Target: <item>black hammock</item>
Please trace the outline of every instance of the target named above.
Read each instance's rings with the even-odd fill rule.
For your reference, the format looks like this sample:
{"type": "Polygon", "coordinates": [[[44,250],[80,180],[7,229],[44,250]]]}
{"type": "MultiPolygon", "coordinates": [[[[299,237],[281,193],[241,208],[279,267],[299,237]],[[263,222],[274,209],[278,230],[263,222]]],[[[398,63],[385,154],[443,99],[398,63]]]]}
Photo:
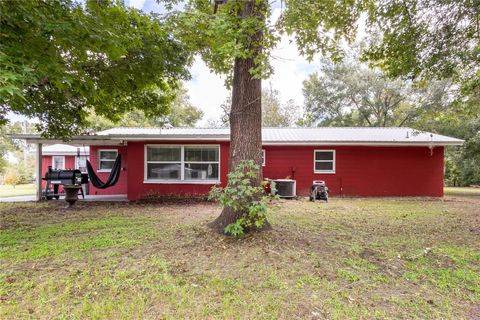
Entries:
{"type": "Polygon", "coordinates": [[[119,179],[121,167],[121,155],[119,154],[116,159],[112,168],[109,176],[106,182],[101,181],[99,177],[96,174],[91,164],[88,160],[86,162],[87,170],[90,180],[95,187],[101,189],[105,189],[115,185],[119,179]]]}

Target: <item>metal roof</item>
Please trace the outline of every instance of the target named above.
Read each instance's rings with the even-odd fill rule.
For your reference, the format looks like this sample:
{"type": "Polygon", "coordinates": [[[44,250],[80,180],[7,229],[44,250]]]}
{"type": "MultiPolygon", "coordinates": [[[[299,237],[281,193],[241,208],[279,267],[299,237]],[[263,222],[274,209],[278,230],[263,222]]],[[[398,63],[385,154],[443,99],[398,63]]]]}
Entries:
{"type": "MultiPolygon", "coordinates": [[[[264,144],[373,144],[396,145],[400,144],[429,145],[458,145],[463,143],[463,140],[404,127],[319,127],[315,128],[262,128],[262,140],[264,144]]],[[[106,136],[118,138],[122,138],[126,140],[153,139],[177,140],[190,139],[208,139],[229,140],[229,128],[114,128],[96,133],[99,136],[106,136]]]]}
{"type": "MultiPolygon", "coordinates": [[[[422,146],[461,145],[464,141],[459,139],[405,127],[318,127],[314,128],[262,128],[262,140],[264,145],[383,145],[387,146],[398,145],[418,145],[422,146]]],[[[125,128],[121,127],[106,130],[93,134],[72,137],[71,143],[96,145],[115,144],[124,144],[129,141],[151,140],[174,141],[230,141],[230,132],[228,128],[125,128]]],[[[45,139],[38,135],[12,135],[11,138],[24,139],[30,142],[52,143],[53,140],[45,139]]]]}
{"type": "Polygon", "coordinates": [[[77,148],[80,148],[80,154],[83,155],[89,155],[89,146],[83,146],[79,147],[70,145],[62,144],[55,144],[51,145],[45,146],[42,149],[42,154],[45,155],[77,155],[77,148]]]}

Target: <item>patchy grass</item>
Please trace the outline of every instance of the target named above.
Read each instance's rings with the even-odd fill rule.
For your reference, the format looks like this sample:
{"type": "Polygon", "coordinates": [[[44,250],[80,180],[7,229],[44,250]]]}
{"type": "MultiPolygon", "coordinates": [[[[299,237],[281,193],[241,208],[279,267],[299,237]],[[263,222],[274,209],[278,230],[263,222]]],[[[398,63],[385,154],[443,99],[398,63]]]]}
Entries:
{"type": "Polygon", "coordinates": [[[466,187],[445,187],[444,190],[444,194],[447,196],[463,195],[478,196],[480,197],[480,188],[466,187]]]}
{"type": "Polygon", "coordinates": [[[62,203],[0,203],[0,319],[36,318],[114,319],[147,318],[223,318],[262,319],[429,318],[462,319],[475,318],[480,312],[480,201],[475,198],[457,198],[444,201],[415,199],[332,199],[328,204],[303,201],[284,201],[270,209],[270,219],[274,227],[271,231],[250,235],[241,239],[228,238],[212,233],[205,224],[220,212],[214,204],[202,203],[181,205],[136,203],[80,203],[75,210],[65,210],[62,203]]]}
{"type": "Polygon", "coordinates": [[[17,185],[14,187],[10,185],[0,185],[0,198],[3,198],[21,196],[34,195],[35,193],[35,185],[33,184],[24,184],[20,185],[17,185]]]}

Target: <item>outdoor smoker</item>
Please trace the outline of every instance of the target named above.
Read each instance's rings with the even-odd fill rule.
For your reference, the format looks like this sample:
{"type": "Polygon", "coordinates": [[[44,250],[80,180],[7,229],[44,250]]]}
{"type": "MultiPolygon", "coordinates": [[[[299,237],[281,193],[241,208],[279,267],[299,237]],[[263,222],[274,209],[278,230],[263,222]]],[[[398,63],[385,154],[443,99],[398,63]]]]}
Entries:
{"type": "MultiPolygon", "coordinates": [[[[80,186],[84,184],[88,183],[88,174],[81,173],[81,171],[77,169],[57,170],[52,169],[50,165],[47,172],[46,172],[44,180],[46,181],[46,185],[44,193],[44,197],[46,200],[50,200],[54,198],[57,199],[63,194],[59,194],[59,186],[73,185],[80,186]]],[[[80,188],[81,194],[84,199],[84,193],[82,188],[80,188]]]]}
{"type": "Polygon", "coordinates": [[[326,185],[325,181],[321,180],[314,180],[311,189],[310,201],[321,200],[328,202],[328,188],[326,185]]]}

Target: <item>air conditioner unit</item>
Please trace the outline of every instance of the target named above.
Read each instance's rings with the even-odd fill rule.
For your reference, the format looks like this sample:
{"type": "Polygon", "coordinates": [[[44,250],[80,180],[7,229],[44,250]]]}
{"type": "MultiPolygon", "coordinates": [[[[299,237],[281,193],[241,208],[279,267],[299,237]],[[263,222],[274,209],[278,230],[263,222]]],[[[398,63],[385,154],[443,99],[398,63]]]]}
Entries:
{"type": "Polygon", "coordinates": [[[277,180],[272,180],[275,182],[276,194],[282,198],[292,198],[296,197],[296,180],[286,179],[275,179],[277,180]]]}

